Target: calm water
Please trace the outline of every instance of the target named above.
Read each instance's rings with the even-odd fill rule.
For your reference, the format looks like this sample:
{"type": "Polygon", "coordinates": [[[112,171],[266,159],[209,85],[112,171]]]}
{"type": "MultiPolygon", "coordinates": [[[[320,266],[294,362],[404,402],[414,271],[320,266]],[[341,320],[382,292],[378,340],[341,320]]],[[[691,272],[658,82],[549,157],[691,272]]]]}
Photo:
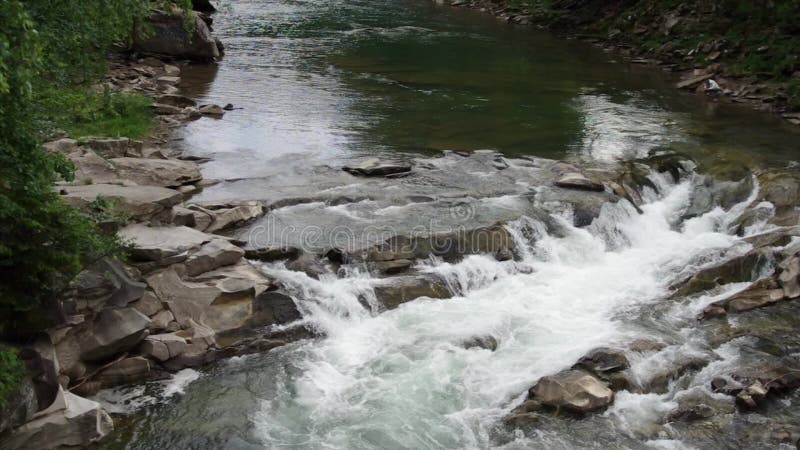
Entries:
{"type": "MultiPolygon", "coordinates": [[[[641,217],[622,210],[611,212],[590,231],[570,229],[562,239],[540,234],[523,261],[535,270],[523,275],[489,258],[475,257],[458,266],[436,266],[429,269],[462,288],[457,302],[418,301],[377,317],[362,309],[356,297],[369,291],[374,281],[364,274],[319,282],[272,266],[264,269],[296,290],[298,302],[314,311],[311,318],[328,338],[297,344],[267,354],[224,362],[206,370],[180,394],[143,408],[120,423],[120,431],[108,448],[483,448],[503,445],[509,448],[680,448],[682,438],[659,425],[660,414],[675,406],[674,397],[621,395],[611,412],[581,424],[547,424],[534,438],[504,435],[496,425],[537,378],[568,365],[592,346],[632,336],[659,334],[642,323],[654,322],[676,342],[656,363],[666,365],[674,355],[702,351],[689,325],[706,298],[680,309],[665,304],[661,311],[669,320],[643,320],[653,304],[690,261],[742,250],[737,240],[714,227],[731,217],[704,217],[679,232],[672,221],[689,202],[690,185],[671,186],[663,180],[665,196],[653,198],[641,217]],[[496,353],[460,350],[456,342],[475,333],[492,333],[502,344],[496,353]],[[602,237],[614,235],[630,246],[612,252],[602,237]]],[[[214,158],[204,166],[205,177],[227,180],[201,194],[201,199],[228,198],[274,199],[302,195],[349,182],[337,169],[343,163],[366,156],[437,155],[443,150],[495,149],[508,156],[530,155],[604,164],[644,156],[651,148],[673,148],[695,157],[703,168],[735,176],[742,169],[800,160],[800,133],[771,117],[731,105],[722,105],[675,91],[672,81],[656,70],[620,62],[613,54],[531,30],[510,27],[479,13],[436,6],[428,0],[223,1],[214,26],[227,47],[226,59],[215,68],[195,68],[184,73],[184,90],[202,101],[237,106],[221,120],[200,119],[177,133],[176,143],[189,153],[214,158]]],[[[718,371],[740,358],[735,346],[718,351],[718,371]]],[[[316,210],[288,213],[288,217],[325,221],[321,206],[316,210]]],[[[646,373],[653,361],[641,361],[633,368],[646,373]]],[[[715,374],[711,370],[695,380],[699,387],[715,374]]],[[[517,232],[537,225],[515,222],[517,232]]]]}

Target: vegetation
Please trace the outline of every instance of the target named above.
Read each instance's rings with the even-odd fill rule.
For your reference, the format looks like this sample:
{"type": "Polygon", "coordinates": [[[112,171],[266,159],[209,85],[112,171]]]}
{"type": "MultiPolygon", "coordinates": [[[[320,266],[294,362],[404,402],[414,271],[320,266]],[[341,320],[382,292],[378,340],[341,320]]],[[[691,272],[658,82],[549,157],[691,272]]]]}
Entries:
{"type": "Polygon", "coordinates": [[[0,408],[4,408],[7,403],[7,398],[22,378],[24,374],[24,367],[22,363],[18,358],[15,351],[11,349],[0,349],[0,408]]]}

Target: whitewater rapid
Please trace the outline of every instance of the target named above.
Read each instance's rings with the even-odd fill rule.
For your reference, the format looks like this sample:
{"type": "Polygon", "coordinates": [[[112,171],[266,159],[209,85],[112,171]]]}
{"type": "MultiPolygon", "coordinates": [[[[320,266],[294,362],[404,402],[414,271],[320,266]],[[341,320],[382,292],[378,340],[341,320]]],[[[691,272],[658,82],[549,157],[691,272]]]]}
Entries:
{"type": "MultiPolygon", "coordinates": [[[[652,174],[660,193],[649,191],[640,215],[627,202],[605,205],[600,217],[586,229],[572,227],[568,210],[548,225],[526,217],[506,225],[515,240],[519,261],[499,262],[489,255],[472,255],[455,265],[431,260],[416,267],[444,278],[456,296],[447,300],[419,299],[379,315],[371,288],[379,282],[364,271],[352,271],[344,277],[326,275],[317,280],[275,264],[263,266],[266,273],[280,280],[291,291],[304,315],[305,323],[326,337],[294,344],[281,359],[288,365],[275,378],[274,391],[260,401],[260,408],[252,420],[256,435],[266,447],[313,448],[486,448],[494,446],[497,426],[539,378],[569,367],[586,352],[598,346],[619,345],[641,337],[663,338],[635,321],[641,310],[665,301],[670,285],[705,264],[745,252],[750,246],[727,232],[728,225],[742,210],[740,204],[727,211],[718,208],[696,219],[680,221],[693,193],[691,178],[675,184],[662,175],[652,174]],[[496,351],[463,348],[460,344],[473,336],[493,335],[499,343],[496,351]]],[[[701,350],[687,325],[691,314],[715,299],[702,297],[686,305],[677,304],[665,315],[673,343],[655,356],[633,361],[632,371],[642,375],[678,355],[701,350]]],[[[676,404],[667,396],[622,393],[606,415],[618,432],[635,437],[640,429],[676,404]]],[[[504,444],[511,449],[531,444],[529,438],[518,437],[504,444]]],[[[648,445],[659,447],[681,444],[668,439],[650,441],[648,445]]]]}

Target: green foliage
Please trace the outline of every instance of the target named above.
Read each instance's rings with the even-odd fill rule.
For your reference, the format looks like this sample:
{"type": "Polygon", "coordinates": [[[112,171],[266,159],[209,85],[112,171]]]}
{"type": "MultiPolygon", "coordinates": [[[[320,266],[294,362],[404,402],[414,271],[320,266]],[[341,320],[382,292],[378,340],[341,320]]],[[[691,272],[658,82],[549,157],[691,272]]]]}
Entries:
{"type": "Polygon", "coordinates": [[[0,408],[6,407],[7,401],[7,397],[15,388],[24,376],[24,367],[22,363],[18,358],[15,351],[11,349],[0,349],[0,408]]]}
{"type": "Polygon", "coordinates": [[[796,111],[800,111],[800,80],[794,79],[788,83],[788,87],[787,91],[788,97],[788,105],[792,110],[796,111]]]}
{"type": "Polygon", "coordinates": [[[152,125],[153,117],[150,107],[151,99],[139,93],[112,93],[107,89],[100,93],[91,92],[81,87],[73,88],[51,88],[37,90],[34,102],[34,112],[38,128],[46,134],[51,130],[58,129],[64,130],[73,138],[88,136],[100,136],[140,138],[144,136],[152,125]]]}

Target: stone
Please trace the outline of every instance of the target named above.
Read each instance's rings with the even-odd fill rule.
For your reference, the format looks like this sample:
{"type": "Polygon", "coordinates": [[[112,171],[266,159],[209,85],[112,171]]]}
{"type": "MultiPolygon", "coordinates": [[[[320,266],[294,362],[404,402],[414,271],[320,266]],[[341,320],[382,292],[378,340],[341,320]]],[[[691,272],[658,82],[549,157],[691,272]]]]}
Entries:
{"type": "Polygon", "coordinates": [[[583,357],[576,363],[575,368],[581,368],[599,375],[604,374],[621,371],[630,367],[630,363],[622,350],[604,347],[593,350],[583,357]]]}
{"type": "Polygon", "coordinates": [[[555,375],[543,377],[529,392],[530,397],[544,406],[579,414],[602,410],[612,403],[614,399],[614,392],[597,378],[586,372],[579,370],[569,370],[555,375]]]}
{"type": "Polygon", "coordinates": [[[46,151],[56,153],[67,153],[71,152],[76,149],[78,143],[76,140],[68,138],[63,138],[48,142],[42,145],[42,148],[46,151]]]}
{"type": "Polygon", "coordinates": [[[103,158],[90,149],[81,149],[66,155],[75,167],[75,181],[70,184],[80,185],[112,183],[118,181],[118,177],[114,167],[109,161],[103,158]]]}
{"type": "Polygon", "coordinates": [[[158,103],[154,103],[150,105],[151,110],[157,115],[174,115],[181,114],[183,110],[178,107],[170,105],[158,103]]]}
{"type": "Polygon", "coordinates": [[[196,11],[207,13],[212,13],[216,11],[216,9],[210,1],[211,0],[192,0],[192,8],[196,11]]]}
{"type": "Polygon", "coordinates": [[[717,286],[730,283],[750,281],[757,277],[763,267],[770,263],[772,258],[768,250],[754,250],[742,255],[731,259],[720,264],[702,269],[697,273],[689,278],[673,285],[672,289],[676,289],[674,296],[681,297],[690,295],[711,289],[717,286]]]}
{"type": "Polygon", "coordinates": [[[221,239],[214,239],[205,244],[197,251],[189,256],[185,262],[187,276],[194,276],[225,266],[237,263],[244,256],[245,251],[225,240],[221,239]]]}
{"type": "Polygon", "coordinates": [[[163,67],[164,73],[168,76],[179,76],[181,69],[177,66],[168,64],[164,64],[163,67]]]}
{"type": "Polygon", "coordinates": [[[138,356],[123,359],[114,363],[99,373],[95,379],[100,382],[103,388],[109,388],[125,384],[129,384],[143,381],[147,379],[151,376],[151,367],[149,361],[143,357],[138,356]]]}
{"type": "Polygon", "coordinates": [[[133,308],[121,308],[117,309],[106,309],[99,312],[95,317],[89,331],[80,338],[81,359],[85,361],[96,361],[108,358],[131,349],[147,336],[150,319],[133,308]]]}
{"type": "Polygon", "coordinates": [[[189,209],[202,212],[207,214],[213,219],[204,231],[211,233],[225,230],[239,226],[265,214],[265,210],[262,204],[256,201],[237,201],[235,202],[207,202],[199,204],[192,204],[188,206],[189,209]]]}
{"type": "Polygon", "coordinates": [[[163,362],[181,355],[187,348],[187,344],[186,339],[174,333],[167,333],[148,336],[141,344],[139,349],[141,354],[147,357],[163,362]]]}
{"type": "Polygon", "coordinates": [[[152,275],[147,278],[147,282],[161,302],[165,304],[178,323],[185,327],[190,325],[190,321],[203,322],[209,307],[220,294],[219,290],[213,287],[195,283],[183,282],[173,268],[169,269],[152,275]]]}
{"type": "Polygon", "coordinates": [[[467,349],[474,348],[478,348],[485,349],[491,351],[496,351],[498,344],[497,339],[490,335],[483,336],[477,336],[466,340],[462,343],[462,347],[467,349]]]}
{"type": "Polygon", "coordinates": [[[264,292],[257,296],[253,304],[253,317],[249,320],[250,326],[261,326],[277,324],[286,324],[300,320],[302,316],[297,307],[293,299],[286,293],[278,290],[264,292]]]}
{"type": "Polygon", "coordinates": [[[682,81],[676,84],[677,89],[693,89],[700,85],[700,84],[713,77],[713,74],[704,74],[692,77],[688,79],[682,81]]]}
{"type": "Polygon", "coordinates": [[[115,158],[110,160],[116,169],[118,176],[124,179],[131,180],[137,184],[144,185],[167,187],[176,187],[199,181],[202,177],[199,167],[196,163],[190,161],[134,158],[115,158]]]}
{"type": "Polygon", "coordinates": [[[140,298],[144,295],[146,284],[133,280],[118,261],[108,258],[103,258],[78,275],[72,285],[75,289],[75,295],[80,307],[85,305],[94,310],[98,310],[105,306],[124,307],[140,298]]]}
{"type": "Polygon", "coordinates": [[[188,97],[180,95],[174,94],[164,94],[156,97],[156,103],[168,105],[179,108],[196,107],[197,105],[196,101],[188,97]]]}
{"type": "Polygon", "coordinates": [[[604,191],[604,186],[589,179],[580,173],[568,173],[558,179],[554,184],[558,187],[570,189],[593,191],[600,192],[604,191]]]}
{"type": "Polygon", "coordinates": [[[151,318],[151,322],[149,328],[150,332],[156,332],[166,330],[169,324],[175,319],[172,313],[166,310],[162,310],[156,314],[151,318]]]}
{"type": "Polygon", "coordinates": [[[452,294],[444,282],[433,276],[422,276],[399,277],[387,279],[383,284],[375,286],[374,290],[377,300],[387,309],[393,309],[404,303],[408,302],[421,297],[425,297],[435,299],[451,298],[452,294]]]}
{"type": "Polygon", "coordinates": [[[286,246],[266,246],[264,247],[245,249],[245,258],[268,262],[289,259],[293,259],[298,257],[300,253],[300,249],[296,247],[286,246]]]}
{"type": "MultiPolygon", "coordinates": [[[[32,419],[34,415],[39,409],[35,390],[32,381],[30,377],[24,377],[11,391],[6,393],[5,402],[4,406],[0,408],[0,437],[8,430],[18,427],[32,419]]],[[[0,438],[1,443],[3,438],[0,438]]]]}
{"type": "Polygon", "coordinates": [[[218,105],[208,104],[210,105],[201,105],[198,109],[200,114],[206,116],[210,116],[216,118],[221,118],[225,113],[224,109],[218,105]]]}
{"type": "Polygon", "coordinates": [[[757,409],[762,404],[768,393],[767,389],[763,385],[760,381],[755,381],[755,382],[746,387],[736,395],[736,404],[740,409],[751,410],[757,409]]]}
{"type": "Polygon", "coordinates": [[[150,217],[165,210],[180,202],[182,198],[180,193],[174,190],[156,186],[126,186],[115,184],[94,184],[81,186],[63,186],[62,191],[62,198],[72,206],[87,210],[98,197],[112,200],[113,204],[113,212],[130,216],[131,218],[142,219],[150,217]]]}
{"type": "Polygon", "coordinates": [[[134,308],[145,316],[151,317],[163,310],[163,306],[159,300],[152,291],[146,291],[141,299],[129,305],[134,308]]]}
{"type": "Polygon", "coordinates": [[[387,161],[374,158],[370,158],[353,165],[345,166],[341,169],[351,174],[370,177],[385,176],[409,172],[412,170],[412,163],[403,161],[387,161]]]}
{"type": "Polygon", "coordinates": [[[151,227],[141,224],[132,224],[119,231],[118,236],[132,245],[131,258],[140,261],[159,261],[169,257],[181,254],[190,250],[199,248],[204,244],[211,241],[215,237],[185,226],[173,227],[151,227]]]}
{"type": "Polygon", "coordinates": [[[792,299],[800,297],[800,253],[780,262],[778,265],[780,272],[778,277],[778,281],[786,298],[792,299]]]}
{"type": "Polygon", "coordinates": [[[98,403],[78,396],[66,391],[61,391],[62,401],[59,407],[26,423],[7,435],[0,438],[0,448],[9,450],[26,449],[46,449],[64,447],[83,447],[102,440],[113,430],[113,423],[111,419],[98,403]]]}
{"type": "Polygon", "coordinates": [[[395,259],[397,260],[386,261],[374,263],[373,265],[375,269],[385,274],[390,275],[398,274],[406,271],[413,265],[412,261],[405,259],[395,259]]]}
{"type": "Polygon", "coordinates": [[[207,25],[198,14],[192,11],[183,11],[171,14],[155,11],[147,21],[149,32],[145,33],[137,33],[134,37],[133,47],[135,51],[146,53],[160,54],[203,61],[213,61],[219,57],[219,52],[214,39],[207,25]],[[186,22],[193,23],[191,36],[187,31],[186,22]]]}
{"type": "Polygon", "coordinates": [[[642,353],[649,352],[654,352],[659,351],[667,347],[667,344],[659,341],[647,339],[636,339],[629,344],[628,347],[631,351],[642,353]]]}
{"type": "Polygon", "coordinates": [[[759,200],[764,201],[768,201],[773,204],[776,208],[784,208],[797,206],[800,201],[800,169],[777,169],[763,172],[758,174],[759,188],[759,200]]]}
{"type": "Polygon", "coordinates": [[[96,153],[105,158],[127,157],[126,156],[136,157],[140,156],[143,148],[143,142],[132,140],[128,138],[101,138],[89,137],[81,140],[81,146],[86,147],[92,150],[96,153]]]}

